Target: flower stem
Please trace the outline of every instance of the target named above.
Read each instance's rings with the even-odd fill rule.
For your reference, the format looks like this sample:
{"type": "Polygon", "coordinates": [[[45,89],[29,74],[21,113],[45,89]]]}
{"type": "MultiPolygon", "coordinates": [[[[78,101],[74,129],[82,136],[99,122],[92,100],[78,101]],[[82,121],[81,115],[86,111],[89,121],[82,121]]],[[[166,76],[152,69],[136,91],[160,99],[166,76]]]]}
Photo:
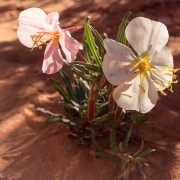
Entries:
{"type": "Polygon", "coordinates": [[[83,62],[87,63],[87,61],[83,55],[79,50],[78,53],[77,53],[83,62]]]}

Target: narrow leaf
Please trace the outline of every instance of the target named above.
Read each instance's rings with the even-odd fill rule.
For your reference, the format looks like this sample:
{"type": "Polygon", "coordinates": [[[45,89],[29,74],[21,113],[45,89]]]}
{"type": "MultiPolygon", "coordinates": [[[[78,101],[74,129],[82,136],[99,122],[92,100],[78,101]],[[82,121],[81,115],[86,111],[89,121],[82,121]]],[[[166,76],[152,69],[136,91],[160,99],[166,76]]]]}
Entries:
{"type": "Polygon", "coordinates": [[[88,81],[92,81],[93,80],[90,76],[86,75],[84,74],[86,73],[84,73],[78,69],[73,66],[72,68],[72,65],[69,65],[69,66],[73,72],[75,74],[79,77],[80,77],[85,80],[88,81]]]}
{"type": "Polygon", "coordinates": [[[150,153],[155,151],[155,149],[148,148],[147,150],[142,153],[137,156],[139,157],[143,157],[150,153]]]}
{"type": "Polygon", "coordinates": [[[125,32],[126,26],[128,19],[131,14],[131,12],[128,12],[124,17],[122,20],[121,24],[120,24],[117,36],[117,41],[125,45],[126,45],[126,41],[125,32]]]}
{"type": "Polygon", "coordinates": [[[99,151],[101,151],[101,148],[96,141],[95,136],[96,135],[93,129],[91,129],[91,132],[90,136],[92,140],[94,145],[97,149],[99,151]]]}
{"type": "Polygon", "coordinates": [[[54,89],[56,89],[61,96],[67,101],[69,101],[70,100],[67,94],[58,81],[57,81],[53,79],[49,79],[49,82],[53,85],[54,89]]]}
{"type": "Polygon", "coordinates": [[[97,114],[96,112],[95,117],[99,117],[107,113],[108,111],[108,102],[107,102],[103,104],[98,108],[97,114]]]}
{"type": "Polygon", "coordinates": [[[102,72],[102,68],[99,67],[95,65],[86,63],[79,61],[75,61],[72,63],[70,64],[77,65],[87,68],[89,70],[91,70],[96,72],[99,71],[97,72],[102,72]]]}
{"type": "Polygon", "coordinates": [[[74,110],[79,111],[79,108],[75,106],[72,106],[72,105],[65,102],[62,102],[62,101],[57,104],[61,105],[66,108],[71,109],[76,109],[74,110]]]}
{"type": "Polygon", "coordinates": [[[86,33],[87,33],[85,29],[84,27],[83,40],[83,45],[84,43],[83,50],[85,58],[88,62],[88,63],[92,64],[93,62],[93,58],[92,60],[90,49],[87,43],[86,42],[87,37],[85,36],[87,36],[86,33]]]}
{"type": "Polygon", "coordinates": [[[139,153],[142,152],[142,151],[144,147],[144,143],[142,139],[141,143],[142,141],[142,144],[140,148],[132,157],[134,157],[138,156],[139,153]]]}
{"type": "Polygon", "coordinates": [[[102,60],[99,54],[99,51],[97,45],[95,43],[94,37],[93,37],[89,23],[89,21],[90,17],[87,17],[84,25],[85,33],[85,41],[88,45],[91,52],[93,58],[96,62],[99,67],[101,66],[102,62],[102,60]]]}
{"type": "Polygon", "coordinates": [[[127,131],[127,135],[123,143],[123,147],[125,148],[123,148],[126,153],[128,147],[128,143],[132,133],[132,124],[128,132],[127,131]]]}
{"type": "Polygon", "coordinates": [[[91,29],[96,36],[100,44],[101,49],[102,53],[102,55],[103,57],[106,52],[105,48],[104,47],[104,43],[102,38],[98,32],[97,33],[97,29],[96,31],[91,25],[90,27],[91,29]]]}
{"type": "Polygon", "coordinates": [[[71,82],[69,76],[62,70],[58,71],[60,72],[62,79],[66,87],[66,90],[68,94],[71,99],[77,102],[77,98],[71,85],[71,82]]]}
{"type": "Polygon", "coordinates": [[[113,112],[106,114],[100,117],[96,118],[92,121],[90,123],[91,125],[95,125],[103,122],[110,121],[114,118],[115,113],[113,110],[113,112]]]}
{"type": "Polygon", "coordinates": [[[37,111],[40,111],[50,116],[58,117],[63,118],[65,117],[61,114],[55,114],[43,108],[38,107],[34,109],[37,111]]]}
{"type": "Polygon", "coordinates": [[[79,104],[81,104],[81,101],[85,100],[85,90],[82,86],[81,81],[77,78],[75,78],[75,93],[79,104]]]}
{"type": "Polygon", "coordinates": [[[119,151],[118,147],[116,143],[116,137],[115,133],[111,128],[110,135],[110,146],[112,150],[115,154],[119,151]]]}

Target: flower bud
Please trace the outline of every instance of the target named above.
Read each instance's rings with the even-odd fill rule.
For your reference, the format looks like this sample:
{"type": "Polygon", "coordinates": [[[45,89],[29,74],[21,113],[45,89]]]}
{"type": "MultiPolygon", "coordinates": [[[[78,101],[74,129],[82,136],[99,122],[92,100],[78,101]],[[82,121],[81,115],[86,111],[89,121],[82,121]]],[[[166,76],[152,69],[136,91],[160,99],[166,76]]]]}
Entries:
{"type": "Polygon", "coordinates": [[[108,83],[107,86],[107,92],[108,96],[114,89],[114,86],[112,84],[108,83]]]}
{"type": "Polygon", "coordinates": [[[117,119],[118,121],[121,116],[122,112],[122,108],[118,106],[116,108],[115,117],[116,121],[117,119]]]}
{"type": "Polygon", "coordinates": [[[121,141],[118,146],[119,146],[120,153],[123,153],[123,145],[121,141]]]}
{"type": "Polygon", "coordinates": [[[100,89],[103,89],[108,83],[107,79],[106,79],[105,75],[103,75],[100,81],[100,89]]]}
{"type": "Polygon", "coordinates": [[[113,111],[114,107],[114,100],[112,96],[113,90],[109,95],[108,105],[109,111],[109,112],[113,111]]]}
{"type": "Polygon", "coordinates": [[[89,99],[88,104],[88,108],[87,113],[88,121],[92,121],[94,119],[95,113],[95,100],[93,95],[91,93],[89,99]]]}
{"type": "Polygon", "coordinates": [[[97,100],[99,96],[99,90],[100,92],[99,87],[99,85],[98,87],[96,83],[94,86],[94,90],[93,88],[94,92],[93,90],[93,95],[95,102],[97,100]]]}

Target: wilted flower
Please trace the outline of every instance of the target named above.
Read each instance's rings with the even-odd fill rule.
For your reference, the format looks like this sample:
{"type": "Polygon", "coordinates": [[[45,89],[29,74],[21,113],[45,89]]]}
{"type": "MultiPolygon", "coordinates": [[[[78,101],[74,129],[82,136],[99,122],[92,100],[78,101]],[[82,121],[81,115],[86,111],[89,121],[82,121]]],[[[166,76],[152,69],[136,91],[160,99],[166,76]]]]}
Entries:
{"type": "Polygon", "coordinates": [[[73,62],[79,49],[82,49],[82,45],[72,38],[69,31],[66,29],[62,30],[59,26],[59,15],[57,12],[53,12],[46,15],[44,11],[38,8],[29,8],[29,9],[22,11],[19,16],[19,27],[17,33],[18,37],[22,44],[28,47],[33,49],[35,47],[42,48],[40,44],[46,44],[47,46],[45,50],[44,59],[42,69],[43,72],[47,74],[52,74],[58,71],[62,68],[64,62],[61,53],[59,46],[59,42],[66,57],[67,62],[73,62]]]}
{"type": "Polygon", "coordinates": [[[104,40],[106,52],[103,63],[103,71],[108,81],[113,85],[117,86],[113,93],[113,97],[117,104],[121,107],[126,110],[135,110],[140,112],[145,113],[151,110],[155,105],[157,101],[158,97],[157,91],[161,91],[161,94],[166,95],[163,90],[168,87],[171,92],[172,90],[172,83],[176,83],[178,82],[173,80],[177,77],[173,73],[180,69],[173,69],[173,58],[170,52],[166,46],[165,46],[167,42],[169,37],[167,29],[165,25],[159,22],[152,21],[146,18],[139,17],[132,20],[128,25],[125,31],[126,37],[130,44],[138,54],[136,57],[130,48],[122,44],[108,38],[104,40]]]}

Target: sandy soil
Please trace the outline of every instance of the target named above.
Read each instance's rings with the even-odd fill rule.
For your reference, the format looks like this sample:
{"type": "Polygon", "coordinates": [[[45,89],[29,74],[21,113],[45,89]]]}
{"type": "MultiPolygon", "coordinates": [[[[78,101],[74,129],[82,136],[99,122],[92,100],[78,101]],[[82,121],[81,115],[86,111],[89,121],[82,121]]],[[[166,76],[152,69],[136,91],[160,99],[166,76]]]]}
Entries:
{"type": "MultiPolygon", "coordinates": [[[[122,17],[128,11],[133,12],[131,18],[138,16],[144,16],[148,18],[161,21],[166,24],[170,34],[170,38],[168,46],[173,54],[176,67],[180,67],[180,2],[177,0],[162,1],[154,0],[140,1],[120,0],[89,0],[85,1],[71,0],[50,0],[52,1],[44,0],[39,1],[33,0],[0,0],[0,65],[1,69],[0,76],[0,171],[2,179],[11,180],[86,180],[113,180],[115,176],[120,172],[116,164],[120,162],[116,159],[95,158],[89,154],[89,147],[80,147],[68,138],[66,126],[55,123],[49,123],[45,122],[46,116],[39,112],[34,111],[34,107],[43,107],[55,113],[64,111],[56,105],[60,98],[48,82],[48,77],[59,79],[59,74],[49,76],[41,73],[41,69],[43,56],[43,50],[35,50],[31,52],[19,42],[16,36],[16,31],[18,27],[18,18],[20,11],[32,7],[39,7],[47,12],[58,11],[61,16],[61,27],[64,28],[75,25],[82,25],[86,16],[91,15],[94,27],[101,33],[106,32],[110,38],[116,38],[118,27],[122,17]]],[[[139,127],[140,132],[139,137],[145,140],[146,147],[151,147],[157,150],[147,157],[150,167],[146,167],[145,170],[148,180],[180,180],[180,83],[174,85],[174,94],[167,91],[168,97],[159,96],[159,100],[152,113],[153,121],[161,128],[147,127],[139,127]]],[[[77,39],[81,40],[82,32],[73,34],[77,39]]],[[[143,179],[138,173],[137,180],[143,179]]]]}

